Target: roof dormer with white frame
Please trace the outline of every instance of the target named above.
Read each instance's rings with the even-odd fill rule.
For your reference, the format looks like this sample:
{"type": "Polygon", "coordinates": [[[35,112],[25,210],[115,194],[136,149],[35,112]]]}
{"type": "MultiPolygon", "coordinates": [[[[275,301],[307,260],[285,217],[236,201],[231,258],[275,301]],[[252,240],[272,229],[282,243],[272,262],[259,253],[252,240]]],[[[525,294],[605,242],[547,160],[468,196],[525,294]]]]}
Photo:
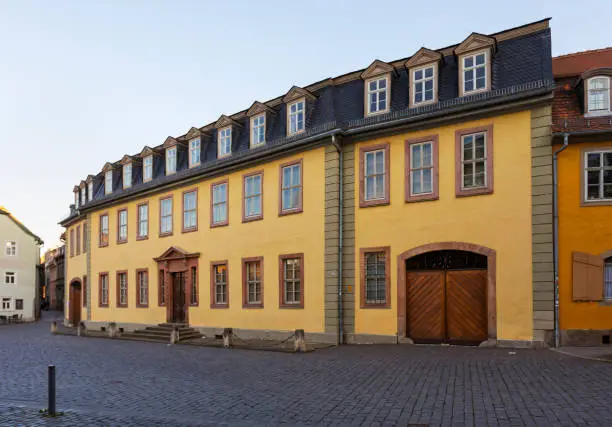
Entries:
{"type": "Polygon", "coordinates": [[[459,97],[490,91],[492,87],[492,58],[496,50],[496,40],[492,37],[477,33],[473,33],[454,49],[458,62],[459,97]]]}
{"type": "Polygon", "coordinates": [[[392,78],[395,74],[395,69],[392,65],[376,59],[360,76],[364,81],[364,117],[387,113],[390,111],[391,97],[392,78]]]}
{"type": "Polygon", "coordinates": [[[409,76],[409,107],[413,108],[438,102],[440,65],[444,62],[442,53],[422,47],[404,64],[409,76]]]}

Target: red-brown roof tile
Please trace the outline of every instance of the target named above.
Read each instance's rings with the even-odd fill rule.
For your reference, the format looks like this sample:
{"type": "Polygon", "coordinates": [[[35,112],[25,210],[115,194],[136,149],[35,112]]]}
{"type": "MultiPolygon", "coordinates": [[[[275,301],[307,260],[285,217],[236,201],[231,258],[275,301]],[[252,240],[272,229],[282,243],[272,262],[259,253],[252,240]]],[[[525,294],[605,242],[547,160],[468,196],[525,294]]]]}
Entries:
{"type": "Polygon", "coordinates": [[[605,67],[612,67],[612,47],[607,48],[586,51],[555,57],[553,59],[553,73],[555,78],[574,76],[578,76],[586,70],[605,67]]]}

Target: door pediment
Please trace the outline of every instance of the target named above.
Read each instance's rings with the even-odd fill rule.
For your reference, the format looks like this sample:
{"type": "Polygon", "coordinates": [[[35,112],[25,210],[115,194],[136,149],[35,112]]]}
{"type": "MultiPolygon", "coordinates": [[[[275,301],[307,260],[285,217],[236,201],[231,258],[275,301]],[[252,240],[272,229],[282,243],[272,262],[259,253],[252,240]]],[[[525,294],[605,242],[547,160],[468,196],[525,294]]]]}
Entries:
{"type": "Polygon", "coordinates": [[[158,257],[154,258],[155,261],[160,262],[164,262],[178,260],[185,260],[191,258],[199,258],[200,254],[199,252],[189,252],[177,246],[171,246],[158,257]]]}

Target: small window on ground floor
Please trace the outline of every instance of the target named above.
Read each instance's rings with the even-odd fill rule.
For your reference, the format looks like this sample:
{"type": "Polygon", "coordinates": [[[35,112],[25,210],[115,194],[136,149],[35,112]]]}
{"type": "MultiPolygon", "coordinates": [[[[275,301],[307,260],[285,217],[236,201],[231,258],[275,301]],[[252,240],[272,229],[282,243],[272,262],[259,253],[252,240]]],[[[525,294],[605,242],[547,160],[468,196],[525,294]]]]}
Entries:
{"type": "Polygon", "coordinates": [[[23,310],[23,299],[16,299],[15,302],[15,309],[18,310],[23,310]]]}

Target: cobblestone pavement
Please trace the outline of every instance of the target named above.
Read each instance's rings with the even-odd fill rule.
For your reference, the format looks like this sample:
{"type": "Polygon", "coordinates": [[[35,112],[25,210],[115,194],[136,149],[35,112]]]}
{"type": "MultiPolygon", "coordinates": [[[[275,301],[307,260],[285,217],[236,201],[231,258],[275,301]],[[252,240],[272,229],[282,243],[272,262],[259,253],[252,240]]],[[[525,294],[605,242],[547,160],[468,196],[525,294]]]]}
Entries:
{"type": "Polygon", "coordinates": [[[612,421],[612,364],[579,359],[546,350],[519,350],[426,346],[347,346],[305,354],[290,354],[243,350],[228,350],[66,336],[49,335],[49,313],[47,319],[35,324],[0,326],[0,425],[76,425],[271,425],[279,424],[374,425],[401,425],[418,424],[441,425],[610,425],[612,421]],[[42,418],[38,410],[46,406],[46,375],[48,363],[57,365],[58,409],[66,412],[60,419],[42,418]]]}

